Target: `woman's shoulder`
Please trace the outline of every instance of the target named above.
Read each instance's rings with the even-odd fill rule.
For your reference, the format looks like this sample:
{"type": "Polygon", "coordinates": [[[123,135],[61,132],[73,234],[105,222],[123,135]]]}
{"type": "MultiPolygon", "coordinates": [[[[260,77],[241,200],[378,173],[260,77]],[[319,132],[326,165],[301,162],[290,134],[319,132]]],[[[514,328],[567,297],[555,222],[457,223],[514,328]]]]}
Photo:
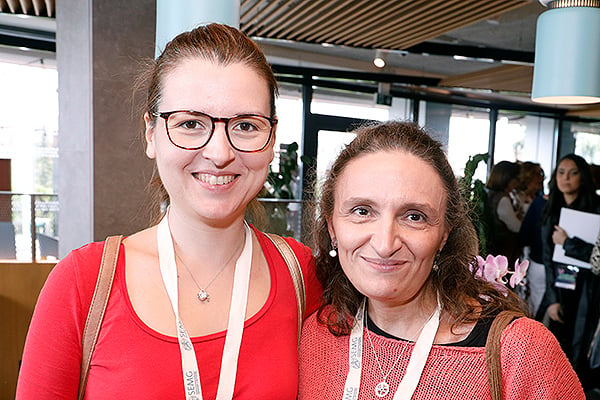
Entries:
{"type": "Polygon", "coordinates": [[[329,330],[327,326],[319,321],[318,312],[314,311],[304,322],[302,328],[300,349],[302,353],[314,353],[321,354],[323,348],[333,349],[342,345],[348,341],[349,336],[334,336],[329,330]]]}
{"type": "Polygon", "coordinates": [[[85,275],[99,270],[99,263],[102,257],[104,246],[104,242],[91,242],[69,252],[64,258],[59,261],[53,271],[58,271],[55,273],[67,273],[68,270],[72,273],[80,273],[85,275]]]}
{"type": "Polygon", "coordinates": [[[284,240],[290,247],[296,256],[303,270],[305,269],[308,264],[312,263],[313,258],[311,249],[307,246],[292,237],[282,236],[270,233],[266,233],[257,229],[256,227],[252,226],[253,229],[264,251],[271,254],[279,252],[277,248],[268,237],[278,236],[284,240]]]}
{"type": "Polygon", "coordinates": [[[512,346],[521,347],[524,349],[534,347],[540,349],[549,349],[560,350],[560,346],[554,335],[540,322],[527,317],[521,317],[513,320],[505,329],[502,333],[501,339],[502,343],[512,346]]]}

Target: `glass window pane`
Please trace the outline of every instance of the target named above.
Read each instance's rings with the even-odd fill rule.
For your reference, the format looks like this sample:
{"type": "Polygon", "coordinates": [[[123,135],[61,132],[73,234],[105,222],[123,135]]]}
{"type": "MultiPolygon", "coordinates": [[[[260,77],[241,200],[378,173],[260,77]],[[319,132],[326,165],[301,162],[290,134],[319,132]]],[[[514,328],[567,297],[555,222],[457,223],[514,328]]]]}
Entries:
{"type": "Polygon", "coordinates": [[[0,63],[0,86],[3,92],[0,101],[0,159],[3,159],[2,178],[3,185],[0,191],[9,192],[0,198],[0,241],[3,245],[0,257],[4,254],[14,253],[13,257],[20,261],[31,261],[32,251],[32,226],[35,222],[35,230],[38,237],[36,244],[38,259],[55,257],[54,247],[49,251],[47,244],[54,245],[57,241],[57,219],[58,213],[56,171],[58,159],[58,80],[57,71],[54,67],[21,65],[8,63],[0,63]],[[31,220],[33,206],[35,221],[31,220]]]}
{"type": "Polygon", "coordinates": [[[571,128],[575,138],[575,153],[581,156],[591,164],[600,165],[600,128],[597,124],[581,123],[572,123],[571,128]]]}
{"type": "Polygon", "coordinates": [[[322,182],[327,171],[342,149],[357,136],[353,133],[348,132],[328,131],[323,130],[318,132],[317,170],[317,183],[320,184],[322,182]]]}
{"type": "MultiPolygon", "coordinates": [[[[449,123],[448,156],[449,162],[454,171],[457,176],[463,176],[465,165],[469,158],[477,154],[487,153],[489,140],[489,113],[486,111],[457,106],[453,106],[452,109],[449,123]]],[[[478,165],[474,178],[479,179],[484,182],[486,181],[487,171],[487,165],[483,162],[478,165]]]]}
{"type": "Polygon", "coordinates": [[[319,114],[373,120],[384,121],[388,120],[390,115],[389,106],[375,104],[374,95],[360,93],[318,90],[314,92],[313,98],[310,109],[313,114],[319,114]]]}
{"type": "Polygon", "coordinates": [[[553,141],[555,126],[555,120],[551,118],[545,118],[516,111],[499,111],[496,127],[496,137],[494,159],[496,163],[503,160],[514,161],[530,161],[539,163],[544,171],[546,176],[546,184],[551,173],[553,161],[553,141]]]}

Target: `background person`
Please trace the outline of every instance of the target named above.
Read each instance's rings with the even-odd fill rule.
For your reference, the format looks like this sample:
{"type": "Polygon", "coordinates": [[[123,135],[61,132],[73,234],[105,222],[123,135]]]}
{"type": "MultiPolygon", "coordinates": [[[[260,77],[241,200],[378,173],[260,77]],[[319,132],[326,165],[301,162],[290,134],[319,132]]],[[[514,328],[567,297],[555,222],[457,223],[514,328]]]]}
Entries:
{"type": "Polygon", "coordinates": [[[519,163],[519,174],[517,180],[517,185],[511,194],[517,206],[517,214],[522,219],[523,219],[529,207],[533,201],[538,195],[543,194],[543,185],[545,174],[539,163],[528,161],[519,163]]]}
{"type": "Polygon", "coordinates": [[[600,311],[600,279],[585,268],[579,268],[574,277],[575,289],[558,288],[555,286],[560,270],[567,271],[567,266],[553,261],[554,245],[559,244],[565,249],[565,255],[585,261],[589,261],[593,245],[577,237],[569,237],[568,233],[559,226],[560,210],[566,208],[593,213],[600,213],[600,200],[596,194],[588,163],[581,157],[574,154],[568,154],[562,158],[552,174],[549,186],[549,197],[542,216],[543,259],[546,271],[546,287],[545,294],[536,317],[542,320],[547,312],[549,327],[558,339],[582,381],[584,387],[597,386],[597,374],[593,374],[589,369],[586,355],[588,347],[597,324],[600,311]]]}
{"type": "Polygon", "coordinates": [[[492,215],[493,224],[492,235],[489,241],[488,249],[490,254],[500,254],[506,256],[512,263],[520,256],[517,244],[519,228],[520,229],[523,216],[519,205],[514,203],[511,194],[517,188],[520,169],[519,164],[507,161],[500,161],[492,167],[486,185],[488,190],[487,197],[487,203],[492,215]]]}
{"type": "MultiPolygon", "coordinates": [[[[147,103],[144,111],[146,154],[157,163],[159,189],[170,206],[159,224],[125,238],[121,246],[114,284],[92,360],[86,388],[86,399],[144,398],[149,399],[196,399],[201,389],[203,399],[215,399],[217,392],[240,399],[296,399],[297,390],[297,306],[293,282],[283,259],[265,235],[244,222],[245,211],[264,184],[274,152],[276,121],[275,106],[276,80],[260,49],[239,30],[214,23],[181,34],[170,42],[149,70],[147,103]],[[229,317],[243,328],[236,333],[230,327],[229,317]],[[200,384],[183,379],[189,375],[199,375],[200,384]],[[162,274],[171,272],[172,281],[163,280],[162,274]],[[178,336],[189,336],[192,346],[185,340],[178,341],[178,336]],[[239,358],[226,356],[239,350],[239,358]]],[[[94,242],[70,253],[53,271],[40,295],[27,338],[17,390],[17,399],[76,399],[79,380],[82,333],[97,277],[103,244],[94,242]]],[[[314,277],[311,250],[288,238],[303,270],[307,289],[307,314],[317,308],[320,289],[314,277]]]]}
{"type": "Polygon", "coordinates": [[[543,197],[543,187],[544,173],[539,163],[522,162],[519,177],[519,183],[515,191],[516,197],[519,201],[521,212],[524,215],[518,235],[518,247],[524,259],[530,260],[527,272],[527,285],[523,296],[528,304],[531,315],[535,316],[544,295],[546,285],[545,268],[543,262],[543,255],[541,230],[542,212],[547,200],[543,197]]]}
{"type": "MultiPolygon", "coordinates": [[[[315,231],[317,275],[324,288],[322,306],[304,323],[300,354],[300,399],[333,399],[348,398],[371,399],[375,398],[392,399],[397,389],[408,399],[484,399],[490,397],[485,361],[485,343],[492,319],[502,310],[522,311],[524,306],[515,294],[507,290],[505,295],[489,283],[475,278],[469,266],[477,254],[477,237],[460,194],[457,182],[440,144],[412,123],[388,122],[358,129],[356,138],[341,153],[329,171],[321,191],[320,212],[315,231]],[[426,359],[423,369],[406,367],[415,352],[426,359]],[[415,384],[413,395],[404,385],[408,383],[415,384]]],[[[501,351],[503,391],[504,399],[584,399],[583,391],[573,370],[553,335],[540,323],[528,318],[518,318],[503,331],[501,351]]]]}

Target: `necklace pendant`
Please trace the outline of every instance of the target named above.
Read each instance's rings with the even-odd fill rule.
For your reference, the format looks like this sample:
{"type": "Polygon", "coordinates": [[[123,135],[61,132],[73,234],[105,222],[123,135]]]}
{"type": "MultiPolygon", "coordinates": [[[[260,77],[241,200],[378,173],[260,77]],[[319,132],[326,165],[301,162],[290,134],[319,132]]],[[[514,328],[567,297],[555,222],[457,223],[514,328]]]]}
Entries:
{"type": "Polygon", "coordinates": [[[386,381],[381,381],[383,382],[378,383],[375,388],[375,395],[380,398],[382,398],[386,396],[389,392],[389,386],[386,381]]]}
{"type": "Polygon", "coordinates": [[[209,301],[210,301],[210,296],[206,290],[202,289],[200,289],[200,290],[197,294],[198,299],[202,302],[209,301]]]}

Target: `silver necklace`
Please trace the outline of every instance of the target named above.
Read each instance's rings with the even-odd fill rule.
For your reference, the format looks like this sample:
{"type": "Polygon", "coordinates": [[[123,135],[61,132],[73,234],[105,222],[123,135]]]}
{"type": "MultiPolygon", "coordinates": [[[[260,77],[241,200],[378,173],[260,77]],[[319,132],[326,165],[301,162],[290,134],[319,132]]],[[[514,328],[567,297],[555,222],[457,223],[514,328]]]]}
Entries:
{"type": "Polygon", "coordinates": [[[187,271],[191,277],[193,281],[199,290],[196,296],[202,302],[210,302],[210,295],[207,291],[211,284],[216,280],[229,264],[232,259],[242,246],[245,240],[245,232],[240,244],[221,268],[216,274],[209,282],[204,288],[200,285],[198,283],[193,275],[190,270],[185,263],[181,258],[178,253],[174,252],[177,258],[187,271]]]}
{"type": "MultiPolygon", "coordinates": [[[[399,361],[402,357],[404,351],[401,352],[388,372],[384,373],[382,366],[379,360],[373,344],[371,339],[370,332],[368,324],[367,307],[365,307],[365,315],[364,319],[366,324],[367,336],[370,346],[375,358],[379,370],[383,377],[383,378],[375,387],[374,391],[376,396],[380,398],[384,397],[388,394],[390,389],[387,379],[390,374],[395,368],[399,361]]],[[[433,315],[433,312],[426,320],[419,332],[419,334],[430,319],[433,315]]]]}

